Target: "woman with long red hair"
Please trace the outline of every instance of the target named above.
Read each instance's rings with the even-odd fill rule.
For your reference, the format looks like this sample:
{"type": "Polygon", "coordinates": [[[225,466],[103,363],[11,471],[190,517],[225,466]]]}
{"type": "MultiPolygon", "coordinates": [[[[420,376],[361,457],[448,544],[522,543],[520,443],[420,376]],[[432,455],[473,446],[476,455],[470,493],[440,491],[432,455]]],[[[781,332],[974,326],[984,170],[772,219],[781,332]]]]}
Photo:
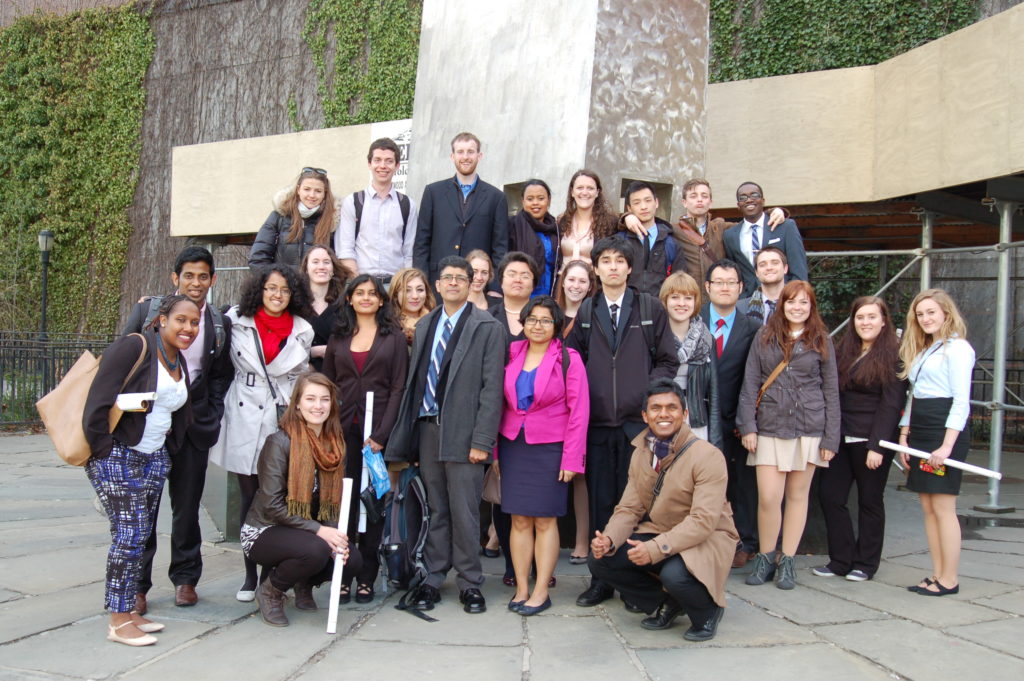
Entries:
{"type": "Polygon", "coordinates": [[[773,314],[754,338],[747,360],[737,413],[737,426],[742,436],[742,444],[749,452],[747,465],[756,466],[758,489],[758,529],[760,546],[753,571],[745,581],[750,585],[762,584],[774,576],[778,589],[795,588],[794,556],[805,528],[810,488],[816,466],[826,468],[840,445],[840,406],[835,353],[825,325],[818,312],[813,287],[807,282],[796,280],[785,285],[776,308],[783,314],[773,314]],[[781,526],[782,553],[776,561],[776,546],[781,526]]]}

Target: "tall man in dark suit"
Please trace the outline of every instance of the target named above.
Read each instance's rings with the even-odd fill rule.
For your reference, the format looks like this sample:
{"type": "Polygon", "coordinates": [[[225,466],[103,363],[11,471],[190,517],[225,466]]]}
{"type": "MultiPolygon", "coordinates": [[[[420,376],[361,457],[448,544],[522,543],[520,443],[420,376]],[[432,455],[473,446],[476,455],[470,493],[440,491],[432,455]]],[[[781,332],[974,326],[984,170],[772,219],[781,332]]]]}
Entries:
{"type": "Polygon", "coordinates": [[[743,297],[750,297],[758,287],[754,260],[757,253],[761,248],[770,246],[780,249],[786,254],[789,266],[786,281],[797,279],[808,281],[808,268],[805,249],[796,222],[789,218],[776,227],[768,228],[768,217],[764,210],[764,192],[758,184],[746,181],[737,188],[737,204],[743,216],[743,221],[726,230],[722,236],[726,256],[739,266],[743,283],[743,297]]]}
{"type": "MultiPolygon", "coordinates": [[[[201,537],[199,510],[204,488],[209,449],[217,441],[224,408],[224,397],[233,377],[233,369],[230,359],[230,321],[207,303],[206,296],[216,280],[213,257],[207,249],[197,246],[188,246],[179,253],[170,278],[178,293],[187,296],[200,307],[202,323],[198,335],[190,347],[183,351],[188,367],[193,418],[182,447],[172,458],[172,465],[167,481],[172,513],[171,534],[171,560],[167,574],[175,587],[175,604],[182,607],[194,605],[198,599],[195,588],[202,574],[201,537]]],[[[136,600],[136,610],[145,615],[148,608],[146,595],[152,585],[152,564],[156,549],[157,533],[154,513],[154,525],[145,547],[136,600]]],[[[148,297],[133,306],[122,334],[139,332],[154,319],[158,301],[148,297]]]]}
{"type": "Polygon", "coordinates": [[[503,406],[502,386],[507,348],[506,333],[495,318],[468,302],[472,268],[464,258],[451,255],[439,261],[440,274],[435,284],[444,303],[417,322],[409,372],[396,424],[385,451],[386,461],[418,461],[427,495],[431,522],[423,554],[428,575],[414,598],[413,607],[429,611],[441,598],[439,590],[452,566],[456,569],[460,600],[466,613],[482,613],[487,609],[480,587],[484,581],[479,555],[479,508],[483,485],[484,467],[495,445],[503,406]]]}
{"type": "Polygon", "coordinates": [[[451,255],[464,256],[476,248],[489,254],[495,264],[502,260],[508,248],[508,210],[507,201],[502,191],[480,179],[476,171],[478,163],[482,156],[480,141],[473,133],[461,132],[452,141],[452,159],[456,172],[455,177],[431,183],[425,188],[420,207],[413,257],[414,266],[426,272],[432,282],[439,276],[439,263],[445,257],[451,255]]]}
{"type": "Polygon", "coordinates": [[[723,432],[723,451],[729,465],[729,481],[727,495],[733,507],[735,521],[740,540],[733,562],[733,567],[741,567],[757,553],[757,489],[755,468],[746,465],[747,453],[740,442],[735,424],[739,393],[743,382],[748,351],[756,333],[760,327],[757,321],[738,311],[736,307],[742,284],[739,265],[729,260],[720,260],[707,271],[705,285],[710,302],[702,307],[702,318],[714,335],[720,416],[723,432]]]}

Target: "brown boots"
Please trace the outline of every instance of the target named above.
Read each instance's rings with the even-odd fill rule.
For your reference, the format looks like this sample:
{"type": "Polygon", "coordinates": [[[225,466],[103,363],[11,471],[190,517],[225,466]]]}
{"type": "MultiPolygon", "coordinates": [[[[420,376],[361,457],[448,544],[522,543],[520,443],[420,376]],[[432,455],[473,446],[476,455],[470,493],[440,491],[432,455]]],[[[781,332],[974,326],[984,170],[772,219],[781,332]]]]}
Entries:
{"type": "Polygon", "coordinates": [[[306,583],[301,582],[295,584],[293,588],[295,600],[294,603],[296,608],[300,610],[311,611],[316,611],[318,607],[314,599],[312,586],[306,583]]]}
{"type": "Polygon", "coordinates": [[[256,598],[263,621],[272,626],[284,627],[289,625],[289,621],[284,612],[285,593],[273,586],[267,578],[258,588],[256,592],[256,598]]]}

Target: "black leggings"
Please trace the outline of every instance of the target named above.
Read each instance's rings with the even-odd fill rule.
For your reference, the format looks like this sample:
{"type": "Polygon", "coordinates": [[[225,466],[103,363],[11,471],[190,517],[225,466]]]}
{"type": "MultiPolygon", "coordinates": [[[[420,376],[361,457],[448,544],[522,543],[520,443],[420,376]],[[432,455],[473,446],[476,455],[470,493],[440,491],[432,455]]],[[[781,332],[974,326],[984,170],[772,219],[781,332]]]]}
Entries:
{"type": "Polygon", "coordinates": [[[354,423],[345,434],[346,448],[346,477],[353,478],[353,491],[350,508],[349,525],[346,533],[349,538],[351,550],[357,547],[363,558],[358,568],[352,561],[346,563],[343,575],[343,585],[350,585],[354,577],[356,584],[373,585],[379,572],[379,549],[384,528],[384,519],[375,524],[367,523],[365,532],[358,533],[359,513],[361,506],[359,489],[362,472],[362,440],[359,434],[363,431],[360,423],[354,423]]]}
{"type": "MultiPolygon", "coordinates": [[[[277,589],[285,591],[300,583],[313,587],[331,580],[333,569],[332,551],[326,542],[314,533],[296,528],[283,526],[273,526],[264,530],[253,544],[250,553],[254,561],[268,569],[270,582],[277,589]]],[[[362,566],[362,557],[355,547],[351,546],[346,566],[358,572],[362,566]]]]}
{"type": "MultiPolygon", "coordinates": [[[[244,525],[248,513],[259,487],[259,480],[258,475],[252,475],[236,474],[240,492],[240,524],[244,525]]],[[[254,590],[257,585],[257,562],[243,554],[245,570],[245,577],[244,586],[250,590],[254,590]]]]}

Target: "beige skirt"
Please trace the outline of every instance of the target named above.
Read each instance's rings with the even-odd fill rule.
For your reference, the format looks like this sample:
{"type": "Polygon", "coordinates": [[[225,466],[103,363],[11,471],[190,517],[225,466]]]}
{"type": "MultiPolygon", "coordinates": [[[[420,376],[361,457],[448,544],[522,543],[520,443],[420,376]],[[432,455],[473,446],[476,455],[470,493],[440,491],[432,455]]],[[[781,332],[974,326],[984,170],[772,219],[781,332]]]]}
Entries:
{"type": "Polygon", "coordinates": [[[820,451],[821,437],[810,437],[804,436],[793,439],[784,439],[758,435],[756,452],[748,453],[747,466],[774,466],[781,472],[788,472],[796,470],[804,471],[808,463],[816,466],[827,468],[829,464],[821,458],[820,451]]]}

